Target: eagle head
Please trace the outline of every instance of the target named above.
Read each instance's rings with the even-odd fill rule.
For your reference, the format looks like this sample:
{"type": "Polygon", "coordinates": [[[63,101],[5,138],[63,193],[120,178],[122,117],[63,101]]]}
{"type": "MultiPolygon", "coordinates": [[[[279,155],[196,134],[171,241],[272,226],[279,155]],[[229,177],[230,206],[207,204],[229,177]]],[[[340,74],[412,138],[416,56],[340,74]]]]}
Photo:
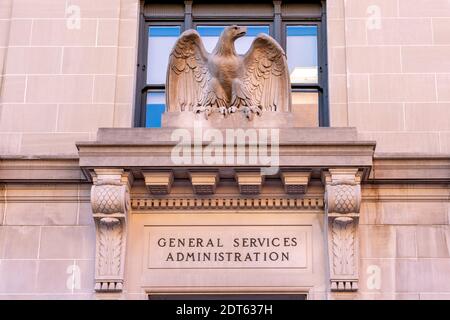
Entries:
{"type": "Polygon", "coordinates": [[[230,25],[232,26],[228,26],[224,29],[223,34],[227,38],[233,41],[237,39],[246,35],[247,31],[247,27],[234,25],[230,25]]]}

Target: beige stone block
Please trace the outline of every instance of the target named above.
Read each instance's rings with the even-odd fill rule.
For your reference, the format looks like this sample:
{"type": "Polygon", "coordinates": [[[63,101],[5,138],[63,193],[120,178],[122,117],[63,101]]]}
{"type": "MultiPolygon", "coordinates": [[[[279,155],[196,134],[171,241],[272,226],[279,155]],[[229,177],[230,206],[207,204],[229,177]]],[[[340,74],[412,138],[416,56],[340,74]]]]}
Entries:
{"type": "Polygon", "coordinates": [[[7,103],[24,102],[26,82],[26,76],[2,76],[2,82],[0,90],[0,101],[3,103],[7,103]]]}
{"type": "Polygon", "coordinates": [[[117,74],[120,75],[135,75],[136,73],[137,63],[136,59],[137,55],[135,48],[119,48],[118,51],[118,59],[117,74]]]}
{"type": "Polygon", "coordinates": [[[429,103],[425,104],[405,104],[405,124],[407,130],[416,131],[429,131],[450,130],[450,103],[429,103]]]}
{"type": "Polygon", "coordinates": [[[348,117],[350,126],[355,126],[361,131],[401,131],[403,128],[404,117],[403,110],[403,104],[397,103],[349,103],[349,112],[348,117]]]}
{"type": "Polygon", "coordinates": [[[417,226],[417,252],[419,258],[450,258],[450,225],[442,225],[440,226],[417,226]]]}
{"type": "Polygon", "coordinates": [[[359,132],[359,137],[366,140],[377,141],[377,145],[376,152],[379,153],[416,153],[423,154],[432,153],[436,154],[440,152],[439,143],[439,133],[426,133],[404,132],[368,132],[359,132]]]}
{"type": "Polygon", "coordinates": [[[35,20],[33,23],[33,28],[31,44],[35,46],[95,46],[96,44],[97,21],[95,20],[80,19],[79,29],[70,27],[71,21],[66,19],[58,20],[54,19],[52,20],[35,20]]]}
{"type": "Polygon", "coordinates": [[[416,226],[395,226],[396,242],[396,257],[401,258],[417,258],[417,243],[416,230],[416,226]]]}
{"type": "Polygon", "coordinates": [[[379,213],[381,209],[380,206],[382,205],[378,202],[366,201],[363,200],[361,203],[360,210],[360,217],[359,221],[360,225],[381,224],[380,220],[379,219],[381,215],[379,213]]]}
{"type": "Polygon", "coordinates": [[[37,258],[38,250],[40,228],[32,226],[0,226],[0,258],[5,259],[33,259],[37,258]]]}
{"type": "Polygon", "coordinates": [[[50,201],[48,202],[27,202],[29,203],[12,202],[8,203],[6,210],[6,217],[5,225],[75,225],[78,209],[77,203],[58,202],[56,203],[50,201]]]}
{"type": "Polygon", "coordinates": [[[448,17],[450,10],[450,3],[446,0],[435,0],[431,1],[427,0],[413,0],[415,1],[407,0],[398,0],[399,4],[399,15],[403,17],[448,17]]]}
{"type": "Polygon", "coordinates": [[[33,293],[35,290],[35,284],[37,265],[37,260],[0,260],[0,292],[5,294],[22,293],[33,293]]]}
{"type": "Polygon", "coordinates": [[[419,296],[420,296],[420,300],[450,300],[450,293],[420,293],[419,296]]]}
{"type": "Polygon", "coordinates": [[[358,300],[419,300],[419,294],[415,293],[375,293],[359,292],[358,295],[358,300]]]}
{"type": "Polygon", "coordinates": [[[92,132],[97,131],[98,128],[103,127],[111,127],[113,123],[114,104],[73,104],[65,104],[59,106],[57,129],[60,132],[92,132]]]}
{"type": "Polygon", "coordinates": [[[7,47],[8,45],[7,41],[8,41],[9,34],[10,30],[10,20],[4,19],[6,20],[0,20],[0,47],[7,47]]]}
{"type": "Polygon", "coordinates": [[[138,31],[137,33],[138,25],[138,19],[133,19],[135,20],[120,20],[119,31],[119,43],[120,47],[135,47],[137,43],[138,39],[138,31]]]}
{"type": "Polygon", "coordinates": [[[448,18],[435,18],[432,20],[433,34],[434,44],[439,44],[441,45],[450,44],[450,36],[449,38],[450,30],[450,17],[446,17],[448,18]]]}
{"type": "Polygon", "coordinates": [[[138,15],[139,11],[139,1],[137,0],[122,0],[120,4],[120,17],[123,19],[136,19],[138,15]]]}
{"type": "Polygon", "coordinates": [[[114,103],[115,98],[116,76],[112,75],[95,75],[94,80],[94,84],[93,103],[114,103]]]}
{"type": "Polygon", "coordinates": [[[370,95],[369,90],[369,75],[365,74],[347,74],[348,82],[348,94],[350,102],[369,102],[370,95]]]}
{"type": "Polygon", "coordinates": [[[432,72],[441,73],[450,72],[450,59],[447,58],[450,56],[450,45],[443,45],[441,46],[410,46],[402,48],[402,62],[403,72],[415,72],[419,73],[424,72],[432,72]]]}
{"type": "Polygon", "coordinates": [[[92,210],[91,203],[89,202],[81,202],[79,205],[78,224],[78,225],[85,226],[90,226],[94,225],[93,213],[92,210]]]}
{"type": "Polygon", "coordinates": [[[367,45],[367,41],[366,20],[364,19],[345,19],[345,26],[346,30],[345,35],[345,41],[347,46],[362,46],[367,45]]]}
{"type": "Polygon", "coordinates": [[[379,223],[385,224],[404,225],[425,225],[446,224],[448,223],[447,210],[446,204],[441,202],[383,202],[380,207],[381,209],[377,214],[379,223]]]}
{"type": "Polygon", "coordinates": [[[65,47],[64,52],[62,72],[69,74],[116,74],[117,52],[117,48],[111,47],[65,47]]]}
{"type": "Polygon", "coordinates": [[[60,227],[42,227],[40,254],[40,258],[45,259],[94,259],[95,245],[95,231],[93,226],[62,226],[60,227]]]}
{"type": "Polygon", "coordinates": [[[410,45],[431,44],[433,40],[432,37],[433,31],[432,33],[431,18],[415,18],[411,19],[380,19],[380,28],[368,28],[367,33],[368,45],[410,45]]]}
{"type": "Polygon", "coordinates": [[[14,4],[12,10],[12,17],[17,18],[64,18],[66,14],[66,2],[59,0],[41,0],[38,2],[35,0],[13,0],[14,4]]]}
{"type": "Polygon", "coordinates": [[[20,184],[8,183],[8,200],[16,200],[20,198],[27,198],[35,200],[49,200],[49,199],[53,200],[57,199],[58,200],[70,198],[70,199],[77,200],[78,198],[78,185],[74,184],[52,184],[50,183],[46,184],[36,183],[20,184]]]}
{"type": "Polygon", "coordinates": [[[29,76],[27,86],[27,102],[46,103],[92,103],[93,87],[93,76],[83,75],[56,75],[52,76],[29,76]],[[52,91],[48,89],[52,87],[52,91]]]}
{"type": "Polygon", "coordinates": [[[129,104],[134,102],[135,93],[133,87],[134,89],[135,76],[118,76],[116,79],[116,103],[123,104],[129,104]]]}
{"type": "Polygon", "coordinates": [[[401,72],[401,52],[400,47],[386,47],[375,46],[371,47],[347,47],[347,59],[348,71],[351,73],[397,73],[401,72]]]}
{"type": "Polygon", "coordinates": [[[345,30],[346,22],[344,19],[328,19],[327,24],[328,32],[327,43],[329,47],[344,46],[346,45],[346,34],[345,30]]]}
{"type": "Polygon", "coordinates": [[[11,14],[12,4],[12,0],[4,0],[0,2],[0,19],[6,19],[10,18],[11,14]]]}
{"type": "Polygon", "coordinates": [[[121,20],[115,19],[101,19],[98,21],[97,44],[99,46],[118,46],[119,28],[119,21],[121,20]]]}
{"type": "Polygon", "coordinates": [[[7,59],[5,67],[5,74],[52,74],[59,73],[60,69],[62,49],[53,47],[8,47],[7,59]]]}
{"type": "Polygon", "coordinates": [[[114,109],[114,127],[118,127],[127,128],[133,127],[133,112],[134,112],[133,108],[133,104],[115,104],[114,109]]]}
{"type": "Polygon", "coordinates": [[[10,21],[9,38],[9,46],[27,46],[30,42],[31,34],[32,20],[15,20],[15,19],[10,21]]]}
{"type": "Polygon", "coordinates": [[[20,152],[21,154],[44,155],[78,155],[78,152],[74,142],[81,141],[89,141],[90,137],[89,133],[68,133],[32,134],[26,134],[28,133],[22,135],[22,142],[20,152]]]}
{"type": "Polygon", "coordinates": [[[333,103],[329,105],[330,117],[330,126],[333,127],[344,127],[348,126],[348,106],[345,102],[341,104],[333,103]]]}
{"type": "Polygon", "coordinates": [[[396,255],[396,236],[394,227],[388,225],[384,226],[370,225],[359,225],[360,247],[360,258],[394,258],[396,255]]]}
{"type": "Polygon", "coordinates": [[[346,103],[347,101],[347,76],[343,75],[331,75],[329,78],[329,99],[330,103],[346,103]]]}
{"type": "Polygon", "coordinates": [[[431,102],[436,101],[436,92],[434,75],[424,74],[388,74],[384,75],[370,75],[370,93],[372,102],[431,102]]]}
{"type": "Polygon", "coordinates": [[[342,19],[345,17],[344,12],[344,0],[330,0],[326,2],[327,7],[327,15],[329,19],[338,19],[336,18],[342,19]]]}
{"type": "Polygon", "coordinates": [[[421,259],[417,260],[407,259],[398,259],[396,262],[396,288],[398,292],[450,292],[450,283],[448,280],[448,275],[450,271],[450,259],[439,259],[421,259]]]}
{"type": "Polygon", "coordinates": [[[441,101],[450,102],[450,74],[437,74],[436,76],[438,97],[438,101],[441,101]]]}
{"type": "Polygon", "coordinates": [[[363,18],[370,17],[376,15],[382,17],[397,17],[397,1],[389,0],[348,0],[345,4],[345,13],[346,17],[354,17],[363,18]]]}
{"type": "Polygon", "coordinates": [[[82,9],[81,14],[83,18],[118,18],[120,13],[120,0],[94,0],[96,1],[88,0],[71,0],[71,5],[77,5],[82,9]]]}
{"type": "Polygon", "coordinates": [[[7,155],[15,155],[19,154],[21,139],[21,134],[17,133],[0,133],[0,154],[7,155]]]}
{"type": "MultiPolygon", "coordinates": [[[[450,154],[450,132],[441,132],[439,135],[440,145],[440,149],[441,153],[448,154],[450,154]]],[[[450,210],[449,213],[450,215],[450,210]]]]}
{"type": "Polygon", "coordinates": [[[382,293],[393,293],[396,291],[395,286],[396,273],[395,266],[395,259],[371,258],[366,259],[364,258],[360,260],[359,281],[359,292],[376,295],[382,293]]]}
{"type": "Polygon", "coordinates": [[[36,292],[42,293],[53,294],[59,293],[62,294],[71,294],[88,293],[93,291],[94,276],[93,271],[95,262],[91,260],[76,261],[72,260],[41,260],[39,263],[39,270],[37,275],[36,292]]]}
{"type": "Polygon", "coordinates": [[[4,104],[0,110],[0,131],[7,131],[11,132],[15,131],[24,132],[34,132],[43,131],[50,132],[55,130],[56,111],[57,105],[45,104],[4,104]],[[45,114],[45,118],[41,116],[45,114]]]}
{"type": "Polygon", "coordinates": [[[346,74],[347,73],[346,66],[346,49],[341,47],[335,47],[333,48],[329,47],[328,49],[329,65],[329,69],[330,75],[342,74],[346,74]]]}

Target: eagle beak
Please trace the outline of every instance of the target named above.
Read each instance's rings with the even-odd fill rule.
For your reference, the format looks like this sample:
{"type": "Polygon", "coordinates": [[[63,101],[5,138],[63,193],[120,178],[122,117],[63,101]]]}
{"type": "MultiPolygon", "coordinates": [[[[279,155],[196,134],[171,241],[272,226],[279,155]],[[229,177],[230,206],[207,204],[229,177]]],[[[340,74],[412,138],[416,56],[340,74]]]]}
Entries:
{"type": "Polygon", "coordinates": [[[245,36],[247,32],[247,27],[240,27],[239,29],[239,33],[237,35],[238,38],[241,37],[245,36]]]}

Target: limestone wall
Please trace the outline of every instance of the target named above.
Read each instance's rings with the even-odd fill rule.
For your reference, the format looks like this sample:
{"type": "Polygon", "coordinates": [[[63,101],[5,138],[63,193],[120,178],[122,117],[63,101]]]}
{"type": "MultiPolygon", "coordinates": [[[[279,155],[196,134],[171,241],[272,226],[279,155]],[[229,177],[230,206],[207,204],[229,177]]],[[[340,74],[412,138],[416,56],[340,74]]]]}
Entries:
{"type": "Polygon", "coordinates": [[[76,154],[75,141],[83,141],[93,139],[99,127],[132,127],[137,37],[138,0],[38,0],[2,0],[0,6],[0,154],[25,154],[29,155],[48,154],[76,154]]]}
{"type": "Polygon", "coordinates": [[[328,0],[328,34],[330,105],[331,126],[356,126],[362,138],[377,141],[377,153],[409,152],[414,153],[450,153],[450,98],[449,94],[450,80],[450,3],[445,0],[328,0]]]}

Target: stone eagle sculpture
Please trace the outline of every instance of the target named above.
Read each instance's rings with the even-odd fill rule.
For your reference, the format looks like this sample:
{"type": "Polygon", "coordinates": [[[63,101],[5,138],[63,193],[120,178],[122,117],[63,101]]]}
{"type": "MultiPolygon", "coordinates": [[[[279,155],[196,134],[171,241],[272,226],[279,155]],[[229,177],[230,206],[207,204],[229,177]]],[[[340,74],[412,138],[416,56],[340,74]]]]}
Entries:
{"type": "Polygon", "coordinates": [[[254,114],[260,115],[264,111],[291,111],[290,81],[285,53],[281,46],[271,37],[265,34],[259,34],[254,40],[250,48],[245,55],[237,55],[234,45],[235,40],[246,35],[247,27],[233,25],[225,28],[220,37],[216,46],[212,52],[208,53],[205,48],[198,32],[194,30],[187,30],[180,36],[173,48],[169,58],[166,86],[166,101],[169,111],[192,111],[196,113],[205,113],[206,118],[213,112],[218,112],[224,115],[231,114],[241,110],[247,118],[251,119],[254,114]]]}

